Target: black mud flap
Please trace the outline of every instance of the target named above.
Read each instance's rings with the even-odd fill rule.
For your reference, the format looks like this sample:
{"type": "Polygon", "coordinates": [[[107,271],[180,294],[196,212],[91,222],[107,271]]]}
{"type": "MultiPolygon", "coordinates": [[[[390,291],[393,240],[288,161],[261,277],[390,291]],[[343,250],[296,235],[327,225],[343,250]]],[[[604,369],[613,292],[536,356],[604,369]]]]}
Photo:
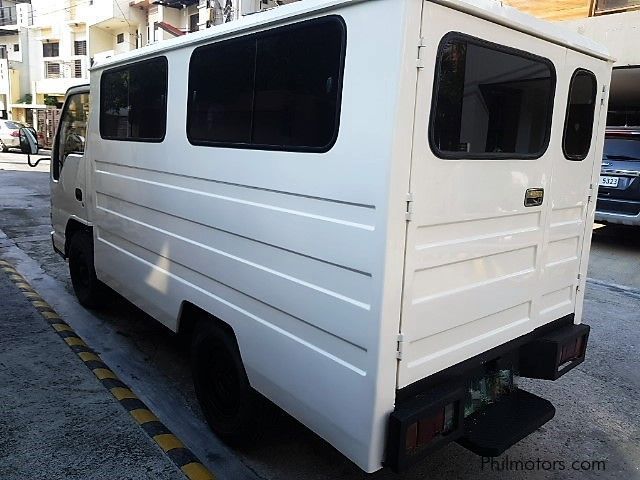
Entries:
{"type": "Polygon", "coordinates": [[[512,394],[468,417],[464,421],[464,435],[457,440],[458,443],[478,455],[486,457],[495,457],[500,455],[510,447],[530,434],[552,419],[555,414],[555,408],[549,401],[523,390],[515,390],[512,394]]]}

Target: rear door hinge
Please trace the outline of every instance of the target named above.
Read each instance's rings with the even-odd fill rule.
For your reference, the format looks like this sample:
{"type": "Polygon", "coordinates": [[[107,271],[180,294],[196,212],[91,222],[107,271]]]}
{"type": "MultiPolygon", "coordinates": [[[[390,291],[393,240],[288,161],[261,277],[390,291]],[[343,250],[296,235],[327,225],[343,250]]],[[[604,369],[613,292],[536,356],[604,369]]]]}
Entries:
{"type": "Polygon", "coordinates": [[[412,221],[413,217],[414,209],[414,195],[410,192],[408,192],[406,198],[406,215],[405,213],[406,221],[408,222],[412,221]]]}
{"type": "Polygon", "coordinates": [[[605,104],[606,93],[607,89],[607,85],[603,85],[602,90],[601,106],[604,106],[605,104]]]}
{"type": "Polygon", "coordinates": [[[397,357],[398,361],[403,359],[404,347],[404,335],[403,333],[399,333],[397,337],[397,357]]]}
{"type": "Polygon", "coordinates": [[[424,50],[426,46],[426,41],[424,37],[420,37],[418,44],[418,53],[417,58],[416,65],[418,69],[424,69],[425,67],[424,61],[422,57],[423,55],[424,50]]]}
{"type": "Polygon", "coordinates": [[[593,198],[594,190],[594,185],[592,184],[590,184],[588,192],[588,197],[587,201],[588,203],[592,202],[593,198]]]}

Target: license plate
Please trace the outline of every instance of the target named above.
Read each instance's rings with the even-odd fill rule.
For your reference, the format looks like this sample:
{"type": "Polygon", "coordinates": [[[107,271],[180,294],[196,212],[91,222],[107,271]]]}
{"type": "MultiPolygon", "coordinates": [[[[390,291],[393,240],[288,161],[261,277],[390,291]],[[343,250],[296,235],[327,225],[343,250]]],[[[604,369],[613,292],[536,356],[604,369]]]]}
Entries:
{"type": "Polygon", "coordinates": [[[609,187],[616,187],[618,186],[619,178],[617,177],[601,176],[600,179],[599,184],[600,186],[609,187]]]}

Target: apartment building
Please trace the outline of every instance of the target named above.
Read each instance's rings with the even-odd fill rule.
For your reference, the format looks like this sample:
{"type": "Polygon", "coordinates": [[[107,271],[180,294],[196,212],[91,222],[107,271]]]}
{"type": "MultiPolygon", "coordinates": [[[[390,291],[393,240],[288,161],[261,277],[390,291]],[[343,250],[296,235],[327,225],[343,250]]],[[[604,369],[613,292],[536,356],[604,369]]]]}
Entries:
{"type": "Polygon", "coordinates": [[[215,26],[255,12],[298,0],[0,0],[0,118],[11,118],[37,126],[38,118],[36,112],[60,107],[68,87],[88,82],[88,69],[92,63],[140,47],[215,26]]]}

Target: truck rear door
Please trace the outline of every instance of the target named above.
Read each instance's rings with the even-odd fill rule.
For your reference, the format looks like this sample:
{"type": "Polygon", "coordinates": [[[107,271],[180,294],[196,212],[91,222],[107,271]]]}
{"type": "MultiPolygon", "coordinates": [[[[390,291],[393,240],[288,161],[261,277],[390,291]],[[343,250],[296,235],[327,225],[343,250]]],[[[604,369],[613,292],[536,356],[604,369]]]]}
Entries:
{"type": "Polygon", "coordinates": [[[412,165],[398,377],[399,388],[524,334],[544,323],[574,311],[593,160],[570,162],[562,154],[561,128],[550,128],[564,123],[569,75],[565,74],[566,48],[430,2],[424,2],[423,34],[418,82],[412,165]]]}

